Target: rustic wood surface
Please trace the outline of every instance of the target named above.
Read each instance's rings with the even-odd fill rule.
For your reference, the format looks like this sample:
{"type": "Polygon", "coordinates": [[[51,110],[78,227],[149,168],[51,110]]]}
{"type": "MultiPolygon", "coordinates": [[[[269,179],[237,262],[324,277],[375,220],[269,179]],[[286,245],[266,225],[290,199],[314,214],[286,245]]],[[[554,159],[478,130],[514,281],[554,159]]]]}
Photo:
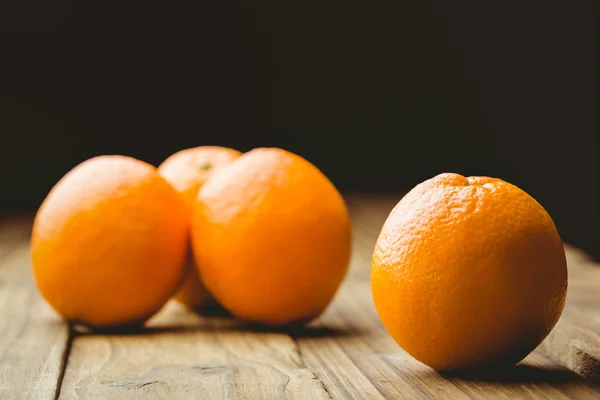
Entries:
{"type": "Polygon", "coordinates": [[[69,328],[38,295],[31,274],[28,241],[32,218],[3,218],[0,223],[0,398],[72,399],[141,398],[289,399],[504,398],[508,399],[527,398],[600,398],[600,266],[577,249],[566,245],[569,268],[569,292],[564,313],[556,328],[538,349],[517,366],[503,370],[482,372],[465,376],[438,373],[414,360],[399,348],[383,328],[372,303],[369,281],[369,271],[371,252],[383,221],[400,196],[361,195],[348,197],[354,225],[354,253],[349,273],[335,300],[324,315],[304,329],[259,330],[222,314],[203,318],[171,302],[141,330],[106,334],[97,334],[69,328]]]}

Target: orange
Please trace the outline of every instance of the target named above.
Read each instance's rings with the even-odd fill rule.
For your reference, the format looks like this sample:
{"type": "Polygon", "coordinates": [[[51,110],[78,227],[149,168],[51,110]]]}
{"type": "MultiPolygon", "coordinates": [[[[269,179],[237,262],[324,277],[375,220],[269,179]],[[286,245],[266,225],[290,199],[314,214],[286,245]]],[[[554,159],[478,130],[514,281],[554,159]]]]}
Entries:
{"type": "Polygon", "coordinates": [[[548,334],[559,319],[564,305],[567,287],[567,272],[565,256],[560,237],[550,216],[539,203],[518,187],[499,179],[484,177],[465,177],[456,174],[444,173],[417,185],[395,207],[384,224],[374,250],[371,273],[372,291],[376,308],[386,329],[402,348],[419,361],[438,370],[462,369],[483,366],[516,364],[532,351],[548,334]]]}
{"type": "Polygon", "coordinates": [[[68,320],[97,328],[104,328],[141,323],[158,311],[172,295],[183,277],[188,223],[184,204],[177,192],[157,173],[156,168],[144,162],[123,156],[99,156],[83,162],[65,175],[55,186],[41,205],[34,222],[31,243],[33,271],[40,291],[55,310],[68,320]]]}
{"type": "MultiPolygon", "coordinates": [[[[215,146],[201,146],[180,151],[167,158],[158,168],[159,174],[165,178],[181,195],[186,205],[190,219],[199,189],[212,174],[239,157],[242,153],[233,149],[215,146]]],[[[186,276],[180,290],[175,294],[174,299],[190,308],[198,311],[214,305],[214,300],[199,279],[190,251],[186,265],[186,276]]]]}
{"type": "Polygon", "coordinates": [[[235,315],[249,321],[270,325],[305,322],[320,314],[332,300],[347,271],[351,248],[351,228],[348,211],[342,197],[331,182],[313,165],[299,156],[277,148],[260,148],[248,152],[210,178],[200,190],[195,208],[192,229],[193,251],[202,280],[218,302],[235,315]]]}

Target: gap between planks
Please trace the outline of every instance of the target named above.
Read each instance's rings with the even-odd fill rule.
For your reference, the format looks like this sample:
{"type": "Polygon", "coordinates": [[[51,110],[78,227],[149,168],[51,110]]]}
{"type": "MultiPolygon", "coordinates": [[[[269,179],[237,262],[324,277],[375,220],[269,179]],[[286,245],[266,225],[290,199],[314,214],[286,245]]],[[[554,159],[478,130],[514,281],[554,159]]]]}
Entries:
{"type": "Polygon", "coordinates": [[[54,400],[59,399],[61,392],[62,384],[66,370],[75,334],[73,327],[69,325],[68,327],[67,340],[60,363],[60,368],[55,391],[54,400]]]}

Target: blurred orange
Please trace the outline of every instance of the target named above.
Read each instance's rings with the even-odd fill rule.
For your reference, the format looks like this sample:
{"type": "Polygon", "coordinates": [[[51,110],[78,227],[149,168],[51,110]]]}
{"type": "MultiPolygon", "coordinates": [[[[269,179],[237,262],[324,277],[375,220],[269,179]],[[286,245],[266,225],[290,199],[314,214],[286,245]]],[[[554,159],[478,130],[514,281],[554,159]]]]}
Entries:
{"type": "Polygon", "coordinates": [[[99,328],[141,323],[158,311],[172,295],[183,277],[188,223],[185,205],[175,190],[157,173],[156,168],[144,162],[123,156],[99,156],[83,162],[64,176],[51,191],[39,209],[34,222],[31,243],[33,270],[37,284],[42,294],[58,313],[68,320],[99,328]]]}
{"type": "MultiPolygon", "coordinates": [[[[190,219],[198,192],[204,183],[212,174],[239,157],[242,153],[233,149],[215,146],[201,146],[180,151],[167,158],[158,168],[159,174],[165,178],[181,195],[187,207],[188,214],[190,219]]],[[[206,289],[199,279],[190,249],[186,266],[186,276],[181,287],[174,297],[175,300],[198,312],[215,304],[214,299],[206,289]]]]}

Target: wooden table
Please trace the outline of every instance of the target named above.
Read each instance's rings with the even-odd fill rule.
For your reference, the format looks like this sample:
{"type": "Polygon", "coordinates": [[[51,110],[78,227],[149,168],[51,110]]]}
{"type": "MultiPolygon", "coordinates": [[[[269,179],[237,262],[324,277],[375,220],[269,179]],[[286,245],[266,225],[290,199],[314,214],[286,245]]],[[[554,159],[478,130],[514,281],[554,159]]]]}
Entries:
{"type": "Polygon", "coordinates": [[[76,332],[68,327],[39,296],[31,277],[28,239],[32,218],[9,218],[1,222],[0,233],[0,398],[91,398],[95,399],[160,398],[179,399],[194,398],[293,399],[472,398],[551,398],[600,398],[600,360],[600,267],[575,248],[566,245],[570,278],[567,305],[559,323],[545,342],[519,365],[511,369],[468,376],[441,375],[414,360],[400,349],[385,331],[373,307],[369,282],[370,256],[380,227],[399,196],[350,196],[348,200],[354,222],[354,253],[349,274],[333,303],[322,317],[306,328],[286,331],[257,331],[224,316],[201,317],[170,303],[141,331],[102,335],[76,332]]]}

